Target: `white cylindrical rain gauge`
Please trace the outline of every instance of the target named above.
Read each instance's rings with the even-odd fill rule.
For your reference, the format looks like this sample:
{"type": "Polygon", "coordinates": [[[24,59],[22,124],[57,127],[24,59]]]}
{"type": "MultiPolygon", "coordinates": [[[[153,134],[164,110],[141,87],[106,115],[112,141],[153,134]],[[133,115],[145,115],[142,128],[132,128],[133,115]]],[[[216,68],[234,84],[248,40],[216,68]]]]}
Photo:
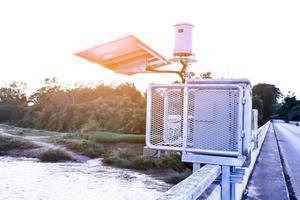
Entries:
{"type": "Polygon", "coordinates": [[[175,32],[175,39],[174,56],[181,56],[179,57],[186,56],[191,56],[192,54],[192,31],[193,25],[188,23],[180,23],[175,25],[174,24],[175,32]]]}

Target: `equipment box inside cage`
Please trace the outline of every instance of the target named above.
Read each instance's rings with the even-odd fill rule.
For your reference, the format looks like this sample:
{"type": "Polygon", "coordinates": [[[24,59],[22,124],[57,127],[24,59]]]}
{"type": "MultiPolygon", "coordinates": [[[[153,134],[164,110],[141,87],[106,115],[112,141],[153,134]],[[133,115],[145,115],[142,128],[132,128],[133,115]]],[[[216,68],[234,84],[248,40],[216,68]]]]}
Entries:
{"type": "Polygon", "coordinates": [[[147,119],[146,140],[147,146],[153,149],[180,151],[185,155],[185,161],[189,161],[189,156],[191,162],[195,162],[195,155],[200,163],[203,158],[203,162],[210,163],[210,158],[214,158],[211,163],[216,164],[241,165],[249,154],[251,141],[251,119],[252,107],[251,86],[249,80],[239,79],[222,79],[218,80],[208,79],[200,80],[190,80],[184,84],[166,84],[162,85],[156,84],[150,85],[147,94],[147,119]],[[229,158],[235,158],[234,162],[229,158]]]}

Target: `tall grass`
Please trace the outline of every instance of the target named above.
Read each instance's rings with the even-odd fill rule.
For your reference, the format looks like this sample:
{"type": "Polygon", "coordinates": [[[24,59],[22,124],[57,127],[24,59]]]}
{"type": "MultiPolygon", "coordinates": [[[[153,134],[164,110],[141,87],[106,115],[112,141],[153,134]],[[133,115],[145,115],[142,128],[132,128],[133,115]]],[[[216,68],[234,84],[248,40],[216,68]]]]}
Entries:
{"type": "Polygon", "coordinates": [[[80,133],[69,133],[65,135],[62,137],[57,137],[52,140],[56,143],[57,143],[66,145],[68,148],[76,151],[82,154],[93,158],[102,156],[104,152],[104,148],[103,148],[102,144],[116,144],[120,143],[137,144],[144,144],[145,139],[145,135],[120,134],[111,132],[104,132],[96,131],[98,132],[93,132],[88,134],[80,133]]]}
{"type": "Polygon", "coordinates": [[[180,172],[172,171],[168,172],[166,176],[163,177],[163,179],[166,183],[175,184],[179,183],[180,182],[186,178],[191,175],[191,170],[186,170],[182,172],[180,172]]]}
{"type": "Polygon", "coordinates": [[[96,131],[98,132],[93,132],[88,134],[80,133],[72,134],[68,134],[63,137],[65,139],[81,139],[93,141],[97,143],[106,144],[126,143],[135,144],[144,144],[145,142],[145,135],[127,134],[120,134],[112,132],[104,132],[96,131]]]}
{"type": "Polygon", "coordinates": [[[165,155],[159,158],[150,158],[139,155],[136,154],[133,150],[125,148],[120,148],[108,153],[104,156],[103,163],[109,165],[118,167],[123,168],[133,169],[147,171],[154,173],[158,173],[160,178],[161,178],[168,183],[175,184],[181,181],[191,174],[191,170],[187,168],[184,163],[182,163],[179,155],[174,153],[174,154],[165,155]]]}
{"type": "Polygon", "coordinates": [[[21,149],[21,150],[33,148],[37,148],[39,146],[29,141],[19,139],[15,138],[9,137],[0,136],[0,151],[4,152],[15,149],[21,149]]]}
{"type": "Polygon", "coordinates": [[[110,143],[108,144],[117,143],[125,143],[140,144],[144,144],[145,142],[145,135],[124,134],[119,134],[110,132],[98,132],[98,133],[91,135],[92,140],[93,140],[98,143],[110,143]]]}
{"type": "Polygon", "coordinates": [[[63,150],[59,149],[50,149],[46,151],[39,154],[38,157],[39,158],[41,162],[50,162],[67,161],[72,160],[72,158],[68,153],[63,150]]]}
{"type": "Polygon", "coordinates": [[[149,158],[141,155],[137,155],[133,150],[126,148],[119,148],[105,155],[104,158],[103,162],[107,164],[119,167],[130,168],[134,169],[147,170],[155,169],[160,170],[171,170],[180,172],[186,170],[187,168],[181,161],[181,159],[179,155],[175,154],[165,155],[159,158],[149,158]]]}
{"type": "Polygon", "coordinates": [[[72,139],[59,138],[55,139],[56,144],[57,143],[66,145],[68,148],[78,152],[86,156],[93,158],[98,157],[102,155],[104,151],[102,145],[100,144],[95,143],[95,142],[84,139],[72,139]]]}
{"type": "Polygon", "coordinates": [[[8,126],[6,130],[9,134],[21,136],[57,136],[61,134],[62,133],[52,131],[40,130],[41,129],[24,128],[12,126],[8,126]]]}

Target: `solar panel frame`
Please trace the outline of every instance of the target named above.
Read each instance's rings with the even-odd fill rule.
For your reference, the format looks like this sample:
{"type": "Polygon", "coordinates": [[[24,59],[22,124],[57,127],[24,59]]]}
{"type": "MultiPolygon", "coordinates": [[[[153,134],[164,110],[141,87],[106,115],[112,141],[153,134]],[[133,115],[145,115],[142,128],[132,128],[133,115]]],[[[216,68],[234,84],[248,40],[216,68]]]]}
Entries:
{"type": "Polygon", "coordinates": [[[118,38],[114,40],[107,42],[91,47],[77,51],[72,54],[83,58],[91,62],[98,64],[102,66],[118,73],[125,74],[129,75],[139,73],[143,73],[147,72],[147,69],[154,69],[170,64],[170,62],[143,42],[137,38],[133,35],[129,34],[118,38]]]}

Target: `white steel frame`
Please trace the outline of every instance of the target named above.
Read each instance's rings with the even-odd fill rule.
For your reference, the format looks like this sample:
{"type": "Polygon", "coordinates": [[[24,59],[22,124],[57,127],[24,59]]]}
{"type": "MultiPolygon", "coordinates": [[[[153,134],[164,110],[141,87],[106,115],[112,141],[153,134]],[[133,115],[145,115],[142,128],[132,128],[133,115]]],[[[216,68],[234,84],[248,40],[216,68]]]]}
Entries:
{"type": "MultiPolygon", "coordinates": [[[[240,160],[243,156],[243,103],[242,104],[243,98],[243,89],[240,85],[236,84],[153,84],[149,86],[147,93],[147,99],[146,130],[146,144],[149,148],[158,150],[173,151],[179,151],[183,152],[183,154],[187,155],[187,153],[195,153],[204,155],[223,156],[238,157],[240,160]],[[188,90],[191,88],[227,88],[231,88],[238,89],[239,93],[239,97],[238,120],[238,151],[227,151],[205,150],[201,149],[187,148],[188,121],[188,90]],[[166,88],[183,89],[184,93],[183,98],[183,140],[182,147],[166,146],[160,146],[151,144],[151,121],[152,101],[151,103],[152,97],[152,90],[156,88],[166,88]]],[[[235,163],[234,161],[230,163],[235,163]]],[[[245,145],[249,144],[244,144],[245,145]]]]}

